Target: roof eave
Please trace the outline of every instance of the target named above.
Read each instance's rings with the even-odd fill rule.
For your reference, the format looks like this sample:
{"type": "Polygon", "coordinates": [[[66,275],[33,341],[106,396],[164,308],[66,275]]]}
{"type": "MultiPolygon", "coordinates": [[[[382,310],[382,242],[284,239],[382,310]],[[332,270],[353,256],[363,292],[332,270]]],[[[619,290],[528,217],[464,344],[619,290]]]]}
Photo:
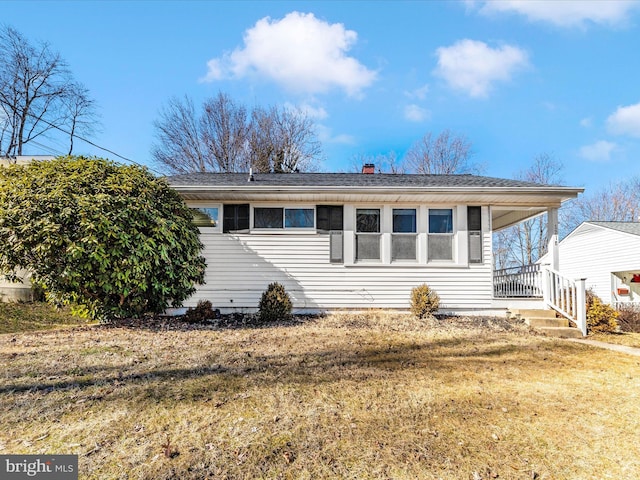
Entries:
{"type": "Polygon", "coordinates": [[[297,196],[301,198],[322,195],[333,195],[337,197],[358,195],[379,196],[381,200],[403,196],[420,196],[426,199],[446,197],[448,195],[464,196],[475,201],[483,200],[487,203],[495,204],[508,197],[512,199],[504,204],[514,205],[514,198],[528,199],[522,204],[531,205],[535,198],[543,205],[558,206],[565,201],[575,198],[585,190],[583,188],[551,186],[545,187],[450,187],[418,187],[378,186],[357,187],[318,186],[314,187],[252,185],[247,186],[229,185],[171,185],[186,198],[193,198],[197,196],[211,197],[212,199],[229,198],[239,195],[245,198],[256,200],[262,198],[274,200],[279,196],[297,196]]]}

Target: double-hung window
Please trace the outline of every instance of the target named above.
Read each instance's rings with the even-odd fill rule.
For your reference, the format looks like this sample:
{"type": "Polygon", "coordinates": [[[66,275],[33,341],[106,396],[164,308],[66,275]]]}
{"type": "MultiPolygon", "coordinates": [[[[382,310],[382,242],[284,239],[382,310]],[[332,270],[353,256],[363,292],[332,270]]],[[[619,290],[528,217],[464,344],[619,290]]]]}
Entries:
{"type": "Polygon", "coordinates": [[[392,261],[401,260],[416,260],[417,244],[417,232],[416,209],[393,209],[393,229],[391,245],[392,246],[391,257],[392,261]]]}
{"type": "Polygon", "coordinates": [[[380,243],[381,239],[380,230],[380,209],[356,209],[356,260],[360,261],[365,260],[381,260],[380,243]]]}
{"type": "Polygon", "coordinates": [[[427,255],[428,261],[449,260],[453,260],[453,209],[429,209],[428,218],[428,234],[427,255]]]}
{"type": "Polygon", "coordinates": [[[314,228],[314,208],[293,208],[271,207],[254,207],[254,228],[259,229],[310,229],[314,228]]]}

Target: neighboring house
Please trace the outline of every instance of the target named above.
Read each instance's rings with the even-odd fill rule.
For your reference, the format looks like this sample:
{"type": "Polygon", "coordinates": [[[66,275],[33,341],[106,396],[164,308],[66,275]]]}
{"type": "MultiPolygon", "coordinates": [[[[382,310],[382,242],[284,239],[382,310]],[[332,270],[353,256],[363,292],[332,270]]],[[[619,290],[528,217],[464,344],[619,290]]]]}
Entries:
{"type": "MultiPolygon", "coordinates": [[[[584,189],[469,175],[402,175],[366,173],[374,170],[369,167],[362,174],[332,173],[257,174],[229,173],[198,173],[172,176],[167,180],[199,214],[198,218],[207,266],[205,283],[185,305],[190,306],[205,298],[223,311],[256,309],[263,291],[274,281],[282,283],[291,296],[296,311],[378,308],[409,309],[411,289],[425,282],[441,296],[441,311],[464,313],[503,310],[519,302],[494,287],[492,233],[545,212],[549,213],[550,248],[554,249],[557,243],[557,210],[563,202],[576,197],[584,189]]],[[[542,307],[541,279],[535,278],[537,291],[527,295],[529,304],[542,307]]],[[[521,282],[516,275],[509,282],[521,282]]]]}
{"type": "MultiPolygon", "coordinates": [[[[15,283],[5,280],[4,276],[0,275],[0,301],[28,301],[33,298],[30,281],[29,280],[30,276],[28,272],[24,271],[18,271],[18,276],[22,279],[22,283],[15,283]]],[[[48,155],[35,155],[31,156],[25,155],[17,156],[6,157],[0,156],[0,167],[16,164],[19,165],[25,165],[34,160],[50,160],[56,157],[48,155]]]]}
{"type": "MultiPolygon", "coordinates": [[[[568,278],[586,278],[585,284],[587,289],[591,288],[604,302],[615,306],[619,303],[633,302],[640,304],[640,222],[611,222],[589,221],[581,224],[559,243],[559,272],[568,278]]],[[[538,261],[543,264],[548,262],[548,256],[544,256],[538,261]]]]}
{"type": "Polygon", "coordinates": [[[21,165],[25,165],[29,163],[34,160],[38,161],[47,160],[51,160],[56,157],[49,155],[22,155],[20,156],[11,156],[7,157],[3,156],[0,156],[0,166],[12,165],[13,164],[21,165]]]}

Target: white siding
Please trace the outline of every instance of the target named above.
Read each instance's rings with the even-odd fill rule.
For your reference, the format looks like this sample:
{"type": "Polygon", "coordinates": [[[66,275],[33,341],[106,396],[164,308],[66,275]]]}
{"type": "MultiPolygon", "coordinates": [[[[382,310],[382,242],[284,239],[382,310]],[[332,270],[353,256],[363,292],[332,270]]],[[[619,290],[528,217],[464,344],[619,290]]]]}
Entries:
{"type": "Polygon", "coordinates": [[[18,276],[22,279],[22,283],[13,283],[4,279],[4,276],[0,275],[0,301],[32,301],[33,297],[31,288],[30,275],[25,271],[21,270],[17,272],[18,276]]]}
{"type": "Polygon", "coordinates": [[[595,292],[604,302],[608,303],[612,302],[612,272],[635,271],[640,272],[640,236],[625,233],[585,223],[559,244],[560,272],[571,278],[586,278],[586,288],[592,288],[595,292]]]}
{"type": "MultiPolygon", "coordinates": [[[[236,235],[208,233],[203,230],[201,240],[205,246],[204,255],[207,261],[206,282],[185,305],[193,306],[201,299],[210,300],[217,309],[255,309],[268,284],[275,281],[282,283],[290,294],[296,309],[381,308],[408,309],[410,304],[410,290],[421,283],[429,284],[441,296],[441,308],[456,310],[483,309],[492,307],[491,235],[486,230],[483,234],[483,264],[435,266],[414,264],[330,264],[329,259],[329,235],[297,233],[236,235]]],[[[345,244],[345,252],[353,250],[345,244]]],[[[459,236],[467,235],[465,230],[459,236]]]]}

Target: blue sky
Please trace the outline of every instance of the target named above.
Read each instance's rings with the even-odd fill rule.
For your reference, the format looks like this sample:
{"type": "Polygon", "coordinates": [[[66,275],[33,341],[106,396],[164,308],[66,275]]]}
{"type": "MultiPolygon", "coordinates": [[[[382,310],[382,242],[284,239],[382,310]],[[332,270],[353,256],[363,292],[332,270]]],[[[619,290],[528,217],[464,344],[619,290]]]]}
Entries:
{"type": "MultiPolygon", "coordinates": [[[[486,164],[486,175],[510,178],[527,168],[537,154],[551,154],[564,163],[563,183],[592,190],[640,173],[640,3],[636,1],[507,1],[413,1],[229,2],[115,1],[106,2],[4,1],[0,4],[0,23],[11,25],[32,40],[45,40],[67,60],[76,78],[87,86],[99,106],[103,128],[93,141],[139,163],[152,166],[150,153],[158,112],[171,96],[188,95],[197,102],[223,91],[249,106],[283,104],[304,108],[315,119],[326,159],[322,167],[326,171],[348,171],[356,156],[395,152],[400,156],[426,133],[447,129],[466,136],[473,145],[474,161],[486,164]]],[[[75,153],[114,157],[86,144],[79,144],[75,153]]],[[[52,139],[48,146],[61,152],[65,148],[52,139]]]]}

